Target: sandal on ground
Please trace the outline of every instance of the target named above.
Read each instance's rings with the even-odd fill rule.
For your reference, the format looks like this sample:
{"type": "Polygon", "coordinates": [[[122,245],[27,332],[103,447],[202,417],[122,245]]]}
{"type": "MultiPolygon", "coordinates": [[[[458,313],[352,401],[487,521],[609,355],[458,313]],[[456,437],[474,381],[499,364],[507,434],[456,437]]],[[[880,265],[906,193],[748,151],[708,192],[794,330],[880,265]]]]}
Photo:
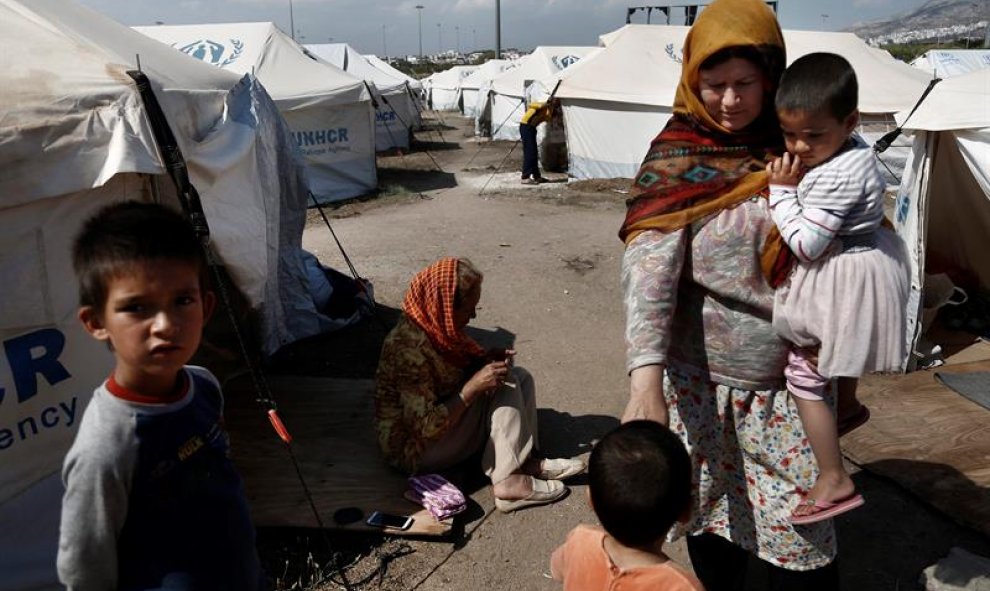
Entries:
{"type": "Polygon", "coordinates": [[[544,480],[531,477],[532,491],[529,496],[523,499],[511,500],[495,499],[495,506],[500,512],[507,513],[532,506],[543,505],[555,502],[566,496],[569,490],[563,483],[558,480],[544,480]]]}
{"type": "Polygon", "coordinates": [[[840,437],[845,435],[865,424],[870,418],[870,412],[868,407],[864,405],[860,405],[859,410],[854,414],[845,418],[837,424],[837,430],[840,437]]]}
{"type": "Polygon", "coordinates": [[[584,462],[577,458],[557,458],[542,460],[540,466],[541,470],[537,477],[546,480],[564,480],[571,477],[579,475],[585,472],[586,466],[584,462]]]}
{"type": "Polygon", "coordinates": [[[790,520],[792,524],[799,525],[814,523],[828,519],[862,506],[865,502],[862,496],[858,494],[853,494],[835,502],[819,501],[809,497],[804,499],[801,504],[813,507],[813,510],[810,514],[804,515],[791,515],[790,520]]]}

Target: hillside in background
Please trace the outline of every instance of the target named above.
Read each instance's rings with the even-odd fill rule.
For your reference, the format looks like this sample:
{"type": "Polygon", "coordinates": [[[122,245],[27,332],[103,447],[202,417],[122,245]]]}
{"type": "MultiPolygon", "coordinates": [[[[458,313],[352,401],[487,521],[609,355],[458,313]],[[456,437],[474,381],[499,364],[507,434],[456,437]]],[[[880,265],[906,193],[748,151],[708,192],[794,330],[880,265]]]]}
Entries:
{"type": "Polygon", "coordinates": [[[885,20],[856,24],[846,30],[855,34],[873,45],[881,45],[964,39],[977,40],[977,45],[982,45],[987,33],[987,28],[990,23],[990,0],[929,0],[919,7],[911,11],[899,14],[885,20]]]}

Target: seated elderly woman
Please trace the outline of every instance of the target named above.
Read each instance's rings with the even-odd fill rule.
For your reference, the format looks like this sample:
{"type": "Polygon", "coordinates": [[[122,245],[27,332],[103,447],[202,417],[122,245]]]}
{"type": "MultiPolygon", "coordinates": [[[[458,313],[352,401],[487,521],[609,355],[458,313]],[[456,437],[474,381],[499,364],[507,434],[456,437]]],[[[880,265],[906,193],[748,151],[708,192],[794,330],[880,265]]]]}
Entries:
{"type": "Polygon", "coordinates": [[[485,350],[464,332],[475,313],[481,295],[482,275],[467,259],[443,258],[415,275],[403,303],[403,316],[385,340],[376,379],[375,422],[380,446],[390,464],[411,474],[443,471],[482,450],[482,468],[493,485],[496,508],[503,512],[554,502],[565,496],[568,488],[560,481],[584,471],[584,463],[577,459],[537,459],[533,454],[538,449],[537,420],[533,379],[527,371],[512,366],[513,350],[485,350]]]}

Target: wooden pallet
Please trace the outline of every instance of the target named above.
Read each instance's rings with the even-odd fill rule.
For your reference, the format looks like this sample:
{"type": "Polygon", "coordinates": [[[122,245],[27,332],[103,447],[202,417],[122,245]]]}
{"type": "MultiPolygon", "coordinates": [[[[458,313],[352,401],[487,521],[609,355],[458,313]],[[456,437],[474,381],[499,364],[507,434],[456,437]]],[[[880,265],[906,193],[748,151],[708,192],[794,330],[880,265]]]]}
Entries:
{"type": "Polygon", "coordinates": [[[959,523],[990,535],[990,411],[967,399],[934,379],[934,371],[949,373],[990,371],[990,361],[946,365],[933,370],[893,376],[869,376],[860,381],[859,397],[871,410],[871,421],[841,439],[842,449],[849,458],[866,469],[891,478],[959,523]]]}
{"type": "MultiPolygon", "coordinates": [[[[269,383],[285,426],[293,437],[292,447],[324,526],[329,529],[382,532],[395,535],[440,536],[450,532],[452,524],[449,520],[439,522],[423,509],[401,497],[406,488],[405,476],[387,465],[381,456],[372,424],[372,381],[288,376],[270,377],[269,383]],[[414,524],[406,531],[373,528],[360,521],[347,525],[335,524],[333,512],[346,507],[358,507],[367,518],[375,510],[414,517],[414,524]]],[[[243,376],[229,381],[224,387],[226,402],[225,418],[231,441],[233,459],[243,477],[254,523],[262,527],[319,527],[306,497],[287,448],[277,436],[256,398],[250,378],[243,376]]]]}

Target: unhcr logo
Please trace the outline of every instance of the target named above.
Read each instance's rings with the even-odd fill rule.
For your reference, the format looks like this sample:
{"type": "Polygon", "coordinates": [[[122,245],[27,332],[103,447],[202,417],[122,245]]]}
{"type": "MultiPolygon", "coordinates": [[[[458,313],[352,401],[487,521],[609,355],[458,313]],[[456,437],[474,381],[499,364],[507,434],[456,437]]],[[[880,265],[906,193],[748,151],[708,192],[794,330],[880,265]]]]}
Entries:
{"type": "Polygon", "coordinates": [[[567,55],[565,56],[553,56],[552,60],[557,69],[562,70],[576,63],[580,60],[580,57],[573,55],[567,55]]]}
{"type": "Polygon", "coordinates": [[[291,132],[293,137],[302,154],[307,157],[314,158],[344,152],[351,152],[352,148],[349,143],[348,128],[335,128],[291,132]]]}
{"type": "Polygon", "coordinates": [[[683,63],[683,55],[682,50],[676,50],[673,43],[668,43],[665,47],[665,51],[669,58],[675,62],[679,64],[683,63]]]}
{"type": "Polygon", "coordinates": [[[218,42],[207,39],[201,39],[177,48],[184,53],[192,57],[217,66],[222,68],[231,64],[239,58],[243,52],[244,47],[244,43],[236,38],[230,40],[230,47],[218,42]]]}

